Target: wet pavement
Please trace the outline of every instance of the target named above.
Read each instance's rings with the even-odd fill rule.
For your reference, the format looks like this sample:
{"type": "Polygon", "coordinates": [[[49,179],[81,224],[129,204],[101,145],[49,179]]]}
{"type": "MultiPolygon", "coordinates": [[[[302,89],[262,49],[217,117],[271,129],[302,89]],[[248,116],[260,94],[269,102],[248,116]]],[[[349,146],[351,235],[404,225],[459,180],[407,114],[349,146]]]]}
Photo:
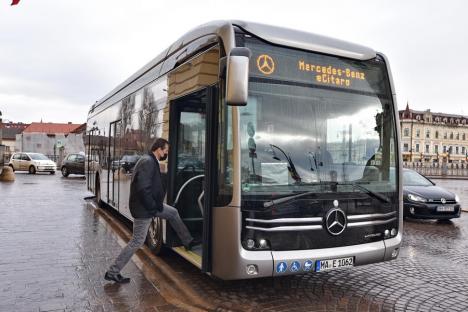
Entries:
{"type": "Polygon", "coordinates": [[[447,189],[456,194],[460,197],[460,201],[462,209],[466,211],[468,211],[468,180],[454,179],[430,179],[437,185],[447,189]]]}
{"type": "MultiPolygon", "coordinates": [[[[406,220],[404,230],[404,240],[399,258],[394,261],[358,267],[349,270],[335,271],[296,276],[239,281],[219,281],[201,273],[194,266],[170,251],[159,257],[153,256],[147,248],[141,249],[124,270],[124,274],[132,278],[132,283],[121,286],[106,282],[102,277],[107,267],[118,253],[130,235],[128,228],[112,214],[83,199],[88,194],[85,180],[77,176],[66,179],[58,176],[18,174],[14,183],[0,183],[0,311],[232,311],[464,311],[468,311],[468,213],[463,213],[461,218],[446,222],[406,220]]],[[[464,182],[468,189],[468,181],[456,181],[457,186],[464,182]]]]}

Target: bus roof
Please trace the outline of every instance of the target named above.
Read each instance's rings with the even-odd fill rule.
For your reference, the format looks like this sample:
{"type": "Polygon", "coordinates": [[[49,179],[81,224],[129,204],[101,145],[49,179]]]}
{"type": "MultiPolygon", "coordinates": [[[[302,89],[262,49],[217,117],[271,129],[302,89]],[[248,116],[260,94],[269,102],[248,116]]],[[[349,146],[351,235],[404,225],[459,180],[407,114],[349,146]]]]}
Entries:
{"type": "Polygon", "coordinates": [[[236,20],[228,21],[221,20],[207,23],[199,26],[193,29],[180,38],[151,61],[93,105],[91,111],[127,86],[164,60],[190,43],[205,36],[214,35],[219,36],[227,54],[235,47],[234,29],[237,27],[270,43],[322,53],[360,60],[366,60],[376,57],[376,51],[360,45],[311,33],[280,27],[236,20]]]}

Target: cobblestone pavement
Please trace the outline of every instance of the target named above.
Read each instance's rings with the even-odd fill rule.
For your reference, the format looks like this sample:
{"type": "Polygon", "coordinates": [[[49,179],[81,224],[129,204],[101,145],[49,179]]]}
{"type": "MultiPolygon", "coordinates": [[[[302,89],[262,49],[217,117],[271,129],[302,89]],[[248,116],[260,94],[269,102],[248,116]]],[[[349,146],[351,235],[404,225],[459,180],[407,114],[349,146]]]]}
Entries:
{"type": "Polygon", "coordinates": [[[82,199],[87,195],[84,180],[79,178],[65,179],[57,176],[18,174],[15,183],[0,183],[0,305],[0,311],[181,311],[190,310],[247,311],[468,311],[468,213],[463,213],[461,218],[447,222],[405,220],[403,244],[399,258],[394,261],[358,267],[349,270],[335,271],[304,275],[241,281],[219,281],[202,274],[190,264],[172,252],[166,252],[164,256],[155,257],[144,247],[123,272],[132,278],[131,284],[118,286],[105,282],[102,277],[107,267],[131,233],[118,219],[82,199]]]}

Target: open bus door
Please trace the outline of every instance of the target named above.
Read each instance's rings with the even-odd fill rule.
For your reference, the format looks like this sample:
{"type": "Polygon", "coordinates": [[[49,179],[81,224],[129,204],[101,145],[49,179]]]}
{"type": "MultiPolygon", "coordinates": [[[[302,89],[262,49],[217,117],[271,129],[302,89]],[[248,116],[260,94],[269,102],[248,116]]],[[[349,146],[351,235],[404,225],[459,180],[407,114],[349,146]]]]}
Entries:
{"type": "MultiPolygon", "coordinates": [[[[216,120],[215,105],[217,97],[215,87],[210,87],[172,101],[170,105],[170,128],[169,143],[170,141],[168,188],[168,203],[178,209],[180,216],[193,236],[200,239],[203,243],[188,253],[183,247],[174,248],[177,252],[206,272],[211,271],[211,212],[215,171],[215,161],[216,141],[215,137],[216,129],[216,120]]],[[[176,246],[181,245],[174,231],[168,228],[166,243],[170,246],[176,246]]]]}

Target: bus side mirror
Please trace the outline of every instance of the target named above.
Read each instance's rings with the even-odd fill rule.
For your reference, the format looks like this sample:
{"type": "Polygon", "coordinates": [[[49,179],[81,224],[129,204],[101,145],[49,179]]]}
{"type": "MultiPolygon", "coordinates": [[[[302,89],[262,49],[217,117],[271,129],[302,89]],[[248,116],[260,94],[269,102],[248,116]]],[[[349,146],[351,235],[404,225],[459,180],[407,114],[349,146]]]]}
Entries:
{"type": "Polygon", "coordinates": [[[232,48],[227,61],[226,98],[227,105],[236,106],[243,106],[247,105],[248,93],[248,84],[249,62],[251,52],[248,48],[242,47],[232,48]]]}

